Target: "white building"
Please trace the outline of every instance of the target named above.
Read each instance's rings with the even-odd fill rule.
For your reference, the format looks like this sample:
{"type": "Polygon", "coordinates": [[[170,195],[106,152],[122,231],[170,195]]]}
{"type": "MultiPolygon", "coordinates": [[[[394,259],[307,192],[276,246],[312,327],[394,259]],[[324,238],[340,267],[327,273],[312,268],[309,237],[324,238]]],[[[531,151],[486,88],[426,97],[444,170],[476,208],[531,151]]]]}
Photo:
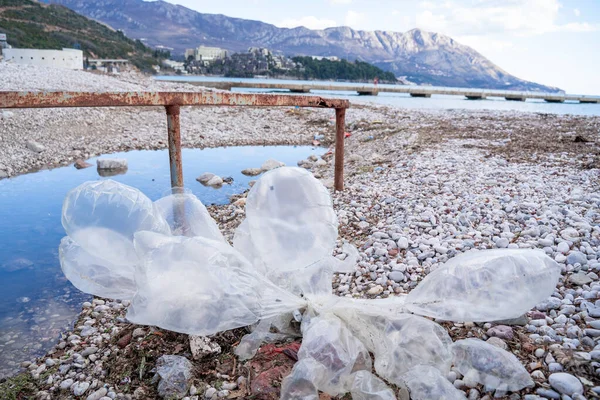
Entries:
{"type": "Polygon", "coordinates": [[[195,49],[195,58],[198,62],[199,60],[206,61],[212,61],[216,59],[222,59],[227,57],[227,51],[221,48],[213,47],[200,46],[195,49]]]}
{"type": "Polygon", "coordinates": [[[68,69],[75,69],[79,70],[83,69],[83,53],[81,50],[73,49],[52,50],[32,49],[8,48],[3,50],[4,61],[19,64],[26,64],[68,69]]]}
{"type": "Polygon", "coordinates": [[[180,62],[172,60],[165,60],[162,62],[164,66],[171,68],[182,73],[183,74],[187,74],[187,72],[185,69],[185,64],[182,62],[180,62]]]}

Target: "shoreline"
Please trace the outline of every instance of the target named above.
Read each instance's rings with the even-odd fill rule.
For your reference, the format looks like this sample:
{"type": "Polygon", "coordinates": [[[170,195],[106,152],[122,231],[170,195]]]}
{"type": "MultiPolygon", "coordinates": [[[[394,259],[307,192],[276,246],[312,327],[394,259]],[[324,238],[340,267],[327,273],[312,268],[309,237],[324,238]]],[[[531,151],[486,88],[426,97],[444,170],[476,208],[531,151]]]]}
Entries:
{"type": "MultiPolygon", "coordinates": [[[[348,111],[345,172],[346,190],[332,195],[340,224],[339,237],[355,245],[361,252],[355,273],[337,274],[333,282],[334,294],[359,298],[386,297],[409,292],[428,272],[453,256],[472,249],[517,247],[542,249],[564,268],[554,296],[516,321],[497,323],[443,323],[452,338],[477,337],[508,349],[520,360],[535,381],[536,387],[519,392],[510,399],[535,394],[546,399],[558,390],[547,378],[560,370],[578,378],[589,398],[600,389],[600,313],[600,117],[490,111],[443,110],[431,111],[402,110],[384,106],[355,106],[348,111]]],[[[269,377],[257,363],[268,359],[268,346],[249,362],[238,362],[232,352],[244,329],[227,332],[210,339],[221,347],[221,352],[194,360],[187,336],[130,324],[123,319],[126,303],[97,299],[85,305],[72,330],[62,334],[59,343],[45,356],[31,364],[23,363],[24,372],[0,384],[0,394],[21,382],[21,390],[41,399],[66,398],[154,398],[157,394],[152,369],[160,356],[171,353],[187,357],[195,367],[188,399],[257,395],[267,389],[274,395],[281,377],[269,377]]],[[[14,173],[24,166],[65,161],[110,149],[152,149],[161,137],[166,147],[166,117],[157,110],[109,110],[96,113],[80,109],[64,115],[56,110],[19,110],[1,124],[11,123],[0,152],[0,171],[8,165],[14,173]],[[26,156],[25,139],[38,140],[47,150],[26,156]]],[[[316,110],[198,109],[182,112],[182,130],[185,147],[214,147],[219,144],[309,144],[315,134],[325,134],[325,144],[333,139],[332,112],[316,110]]],[[[229,205],[207,207],[229,241],[243,216],[245,193],[234,197],[229,205]]],[[[452,371],[449,380],[471,398],[489,399],[494,395],[452,371]]],[[[322,161],[302,164],[325,182],[333,178],[332,157],[324,156],[322,161]]],[[[293,360],[280,355],[275,360],[284,372],[294,364],[293,360]]],[[[132,83],[112,78],[116,86],[132,83]]],[[[289,348],[290,343],[276,343],[277,348],[289,348]]]]}

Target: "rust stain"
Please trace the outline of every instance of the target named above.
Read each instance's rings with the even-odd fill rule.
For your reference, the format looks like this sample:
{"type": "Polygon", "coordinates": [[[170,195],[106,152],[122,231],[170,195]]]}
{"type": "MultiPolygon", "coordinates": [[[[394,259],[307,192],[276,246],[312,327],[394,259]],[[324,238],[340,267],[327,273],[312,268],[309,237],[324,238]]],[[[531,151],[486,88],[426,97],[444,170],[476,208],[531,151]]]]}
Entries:
{"type": "Polygon", "coordinates": [[[252,106],[256,107],[267,106],[272,107],[289,106],[344,109],[350,106],[348,100],[334,99],[328,99],[316,96],[304,96],[261,94],[249,94],[225,92],[107,92],[103,93],[87,92],[53,92],[49,91],[33,92],[0,91],[0,108],[38,108],[61,107],[105,107],[128,106],[168,106],[172,105],[187,106],[252,106]]]}
{"type": "Polygon", "coordinates": [[[48,91],[32,92],[0,91],[0,108],[52,108],[75,107],[109,107],[132,106],[162,106],[166,108],[168,127],[168,140],[170,161],[171,183],[173,188],[183,188],[181,145],[180,120],[180,106],[239,106],[262,107],[282,107],[289,106],[319,108],[335,108],[336,115],[335,190],[343,190],[343,167],[345,110],[350,107],[349,101],[338,99],[329,99],[316,96],[305,96],[262,94],[248,94],[225,92],[125,92],[74,92],[48,91]]]}

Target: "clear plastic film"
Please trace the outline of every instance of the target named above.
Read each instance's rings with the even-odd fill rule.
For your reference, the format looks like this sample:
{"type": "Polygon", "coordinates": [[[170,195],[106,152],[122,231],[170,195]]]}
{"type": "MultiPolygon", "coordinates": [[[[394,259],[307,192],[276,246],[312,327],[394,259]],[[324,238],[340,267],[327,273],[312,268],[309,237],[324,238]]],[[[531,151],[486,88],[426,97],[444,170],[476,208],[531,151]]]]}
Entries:
{"type": "Polygon", "coordinates": [[[560,275],[560,267],[542,252],[531,250],[497,250],[470,252],[455,257],[431,273],[407,295],[373,300],[333,296],[332,279],[334,272],[353,273],[359,253],[349,243],[341,246],[345,257],[333,257],[337,238],[337,221],[328,190],[305,169],[282,167],[268,172],[249,190],[245,218],[238,227],[231,247],[202,203],[190,193],[172,194],[154,203],[138,190],[109,180],[85,183],[68,194],[63,207],[63,224],[68,235],[60,244],[60,262],[66,277],[80,290],[107,298],[132,299],[126,316],[133,322],[200,336],[256,324],[255,330],[243,339],[235,354],[244,360],[253,357],[262,342],[297,335],[289,321],[301,322],[303,342],[298,353],[299,361],[282,383],[281,399],[317,400],[320,391],[334,396],[350,392],[355,400],[387,400],[395,398],[385,381],[408,387],[414,400],[438,398],[459,399],[465,396],[444,378],[452,365],[466,376],[490,389],[517,390],[530,384],[530,378],[513,355],[501,349],[470,339],[453,343],[443,327],[423,316],[455,321],[488,321],[516,318],[552,294],[560,275]]]}

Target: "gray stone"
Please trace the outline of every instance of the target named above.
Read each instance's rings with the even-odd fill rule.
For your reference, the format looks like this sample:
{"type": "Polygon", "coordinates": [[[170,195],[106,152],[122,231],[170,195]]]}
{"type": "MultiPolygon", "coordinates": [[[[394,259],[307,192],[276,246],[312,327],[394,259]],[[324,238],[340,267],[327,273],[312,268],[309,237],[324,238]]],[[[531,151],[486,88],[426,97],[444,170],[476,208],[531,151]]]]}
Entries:
{"type": "Polygon", "coordinates": [[[197,181],[204,185],[207,185],[208,183],[212,178],[216,176],[215,174],[206,172],[208,173],[205,173],[196,178],[197,181]]]}
{"type": "Polygon", "coordinates": [[[389,279],[394,281],[395,282],[403,282],[405,278],[405,274],[399,271],[392,271],[388,276],[389,279]]]}
{"type": "Polygon", "coordinates": [[[87,357],[90,355],[95,354],[98,350],[98,348],[93,346],[85,349],[81,352],[81,354],[83,357],[87,357]]]}
{"type": "Polygon", "coordinates": [[[128,169],[128,163],[126,159],[107,158],[97,159],[97,170],[124,170],[128,169]]]}
{"type": "Polygon", "coordinates": [[[206,390],[204,398],[205,397],[206,399],[210,399],[217,393],[217,389],[212,387],[211,387],[206,390]]]}
{"type": "Polygon", "coordinates": [[[27,140],[26,146],[28,149],[34,152],[39,153],[43,152],[45,150],[45,146],[35,141],[31,140],[29,140],[28,142],[27,140]]]}
{"type": "Polygon", "coordinates": [[[523,326],[527,325],[528,321],[528,319],[526,315],[522,315],[522,316],[516,318],[510,319],[505,320],[493,321],[494,324],[502,325],[515,326],[523,326]]]}
{"type": "Polygon", "coordinates": [[[489,336],[497,337],[501,339],[508,340],[512,340],[514,336],[514,334],[512,328],[508,326],[502,325],[498,325],[488,329],[487,334],[489,336]]]}
{"type": "Polygon", "coordinates": [[[587,336],[595,338],[596,337],[600,337],[600,329],[586,329],[583,331],[586,336],[587,336]]]}
{"type": "Polygon", "coordinates": [[[548,364],[548,368],[551,373],[564,371],[563,370],[563,366],[560,364],[555,362],[548,364]]]}
{"type": "Polygon", "coordinates": [[[263,172],[262,169],[258,168],[248,168],[241,171],[242,173],[243,174],[247,176],[256,176],[262,173],[263,172]]]}
{"type": "Polygon", "coordinates": [[[584,253],[577,251],[572,251],[567,257],[567,263],[573,265],[577,263],[581,264],[582,265],[587,264],[587,257],[584,253]]]}
{"type": "Polygon", "coordinates": [[[84,326],[80,334],[83,337],[85,337],[93,335],[97,333],[97,328],[90,326],[84,326]]]}
{"type": "Polygon", "coordinates": [[[263,171],[268,171],[277,168],[285,166],[285,163],[273,159],[269,159],[262,164],[261,169],[263,171]]]}
{"type": "Polygon", "coordinates": [[[399,249],[408,249],[409,245],[409,242],[407,238],[405,237],[400,237],[397,242],[397,245],[399,249]]]}
{"type": "Polygon", "coordinates": [[[219,187],[223,185],[223,180],[221,177],[217,176],[213,176],[206,184],[208,186],[215,187],[219,187]]]}
{"type": "Polygon", "coordinates": [[[536,391],[537,394],[545,398],[551,399],[560,400],[561,397],[560,394],[553,390],[541,388],[538,388],[536,391]]]}
{"type": "Polygon", "coordinates": [[[557,246],[557,251],[561,253],[565,254],[569,251],[570,247],[568,243],[563,241],[564,242],[560,242],[557,246]]]}
{"type": "Polygon", "coordinates": [[[504,238],[498,238],[495,243],[498,248],[507,248],[509,244],[510,244],[508,239],[504,238]]]}
{"type": "Polygon", "coordinates": [[[142,328],[136,328],[132,333],[132,338],[136,338],[145,336],[146,334],[145,330],[142,328]]]}
{"type": "Polygon", "coordinates": [[[592,279],[587,276],[586,274],[580,272],[578,273],[573,274],[569,277],[569,281],[574,284],[580,286],[588,284],[592,282],[592,279]]]}
{"type": "Polygon", "coordinates": [[[62,390],[67,390],[73,385],[74,381],[73,379],[66,379],[60,383],[59,388],[62,390]]]}
{"type": "Polygon", "coordinates": [[[583,394],[583,386],[581,382],[576,377],[572,375],[567,373],[562,372],[560,373],[554,373],[549,376],[549,382],[553,389],[557,391],[562,394],[567,394],[565,395],[571,396],[576,393],[583,394]]]}
{"type": "Polygon", "coordinates": [[[107,394],[108,390],[109,389],[102,387],[104,388],[101,388],[89,395],[86,400],[99,400],[107,394]]]}
{"type": "Polygon", "coordinates": [[[77,382],[73,385],[72,389],[75,396],[82,396],[88,389],[91,383],[87,382],[77,382]]]}
{"type": "Polygon", "coordinates": [[[490,337],[486,342],[490,344],[500,348],[504,350],[506,350],[508,349],[508,345],[501,339],[497,337],[490,337]]]}

